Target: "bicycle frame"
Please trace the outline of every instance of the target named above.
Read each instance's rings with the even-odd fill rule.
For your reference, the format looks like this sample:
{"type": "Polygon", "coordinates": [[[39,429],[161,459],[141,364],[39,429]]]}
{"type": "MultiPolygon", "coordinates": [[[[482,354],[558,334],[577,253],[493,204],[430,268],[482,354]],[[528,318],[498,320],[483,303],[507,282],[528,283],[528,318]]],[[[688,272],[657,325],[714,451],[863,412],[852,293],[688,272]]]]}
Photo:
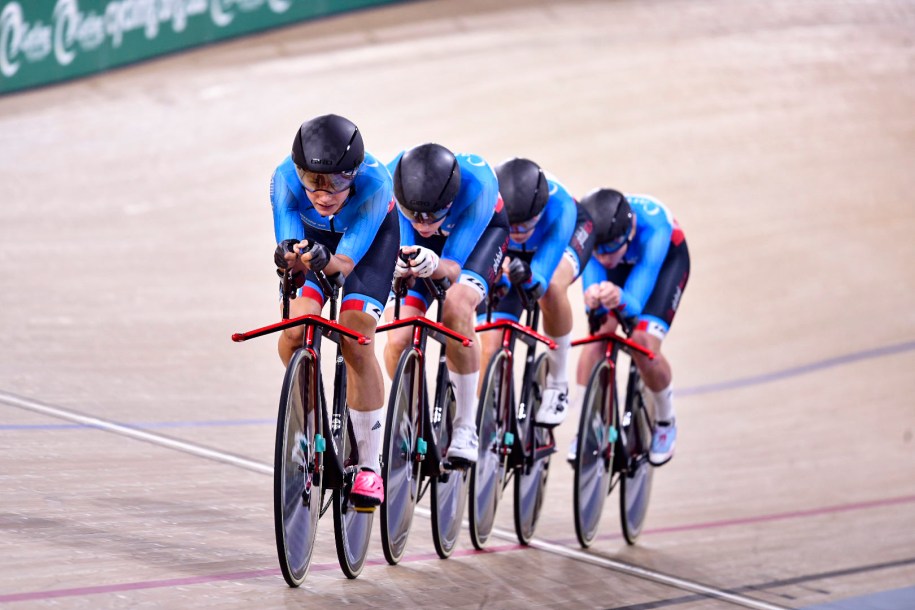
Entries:
{"type": "MultiPolygon", "coordinates": [[[[539,323],[540,310],[537,302],[530,302],[523,290],[518,287],[525,313],[525,325],[506,319],[492,321],[493,298],[489,301],[487,309],[487,322],[476,327],[476,332],[501,331],[501,350],[505,355],[504,365],[508,373],[513,373],[514,360],[513,355],[516,340],[520,340],[528,346],[525,358],[525,365],[522,377],[521,394],[516,405],[505,405],[504,412],[510,413],[510,428],[513,438],[521,438],[520,426],[531,415],[528,409],[535,371],[534,363],[536,355],[536,345],[543,342],[549,349],[556,349],[556,343],[551,339],[535,331],[539,323]]],[[[514,468],[528,465],[541,456],[537,453],[529,455],[523,443],[517,444],[512,442],[510,447],[503,448],[503,452],[512,457],[510,465],[514,468]],[[520,450],[514,449],[520,445],[520,450]]],[[[503,388],[501,395],[505,401],[511,402],[514,388],[503,388]]],[[[503,377],[511,384],[514,376],[509,374],[503,377]]],[[[553,451],[551,447],[542,448],[544,455],[553,451]]]]}
{"type": "Polygon", "coordinates": [[[416,352],[423,374],[419,376],[419,394],[423,399],[419,438],[423,439],[427,446],[425,453],[417,452],[414,456],[414,461],[424,461],[422,475],[427,476],[437,476],[443,474],[445,469],[440,457],[440,449],[431,431],[431,426],[440,421],[443,416],[441,409],[447,387],[443,382],[446,372],[446,354],[445,349],[447,338],[460,342],[463,347],[471,347],[474,341],[442,325],[442,308],[446,291],[451,284],[447,279],[435,280],[424,278],[426,284],[437,303],[437,316],[434,322],[423,315],[400,319],[400,305],[402,297],[406,294],[407,286],[405,282],[399,281],[395,287],[394,321],[378,327],[376,333],[407,327],[413,327],[412,343],[410,349],[416,352]],[[429,337],[442,345],[436,377],[436,396],[434,400],[435,412],[430,411],[426,389],[425,361],[426,347],[429,337]],[[433,457],[432,461],[425,461],[430,452],[433,457]]]}
{"type": "MultiPolygon", "coordinates": [[[[656,355],[650,350],[615,332],[607,333],[595,333],[600,324],[593,311],[589,316],[589,324],[592,334],[582,339],[572,341],[571,346],[575,347],[598,342],[606,343],[604,359],[609,368],[609,391],[605,393],[605,402],[602,406],[602,410],[606,416],[606,421],[610,420],[613,407],[613,401],[617,400],[617,369],[616,362],[618,353],[621,349],[631,356],[635,353],[642,354],[652,361],[656,355]]],[[[630,387],[636,382],[637,370],[634,360],[630,365],[630,370],[628,383],[630,387]]],[[[631,334],[632,327],[615,313],[621,326],[627,334],[631,334]]],[[[615,470],[622,471],[629,469],[629,464],[613,464],[615,470]]],[[[627,441],[624,434],[616,440],[625,450],[627,441]]],[[[609,443],[605,451],[605,459],[609,458],[610,452],[609,443]]],[[[624,451],[616,453],[621,460],[626,451],[624,451]]],[[[628,412],[628,405],[624,405],[624,412],[621,416],[628,412]]],[[[615,481],[611,486],[611,490],[615,485],[615,481]]]]}

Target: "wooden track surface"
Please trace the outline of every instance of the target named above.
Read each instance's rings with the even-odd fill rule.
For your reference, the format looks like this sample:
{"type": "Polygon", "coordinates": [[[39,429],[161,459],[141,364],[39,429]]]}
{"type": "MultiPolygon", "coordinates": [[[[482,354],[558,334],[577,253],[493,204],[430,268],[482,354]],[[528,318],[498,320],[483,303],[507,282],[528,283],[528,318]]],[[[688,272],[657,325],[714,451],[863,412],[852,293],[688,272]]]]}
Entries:
{"type": "MultiPolygon", "coordinates": [[[[148,63],[64,85],[0,99],[0,606],[79,608],[245,608],[358,607],[722,609],[759,602],[773,608],[915,609],[915,239],[915,4],[905,0],[773,0],[764,3],[711,0],[449,2],[431,0],[332,18],[148,63]],[[320,550],[304,587],[290,591],[279,574],[273,541],[270,470],[276,404],[282,373],[272,338],[233,345],[229,335],[276,319],[268,181],[302,120],[328,111],[343,114],[361,126],[369,150],[384,160],[406,147],[430,140],[498,162],[515,155],[535,159],[579,195],[599,185],[652,194],[669,204],[686,232],[693,272],[665,351],[673,362],[681,433],[676,460],[657,471],[646,531],[634,548],[620,538],[615,493],[608,505],[597,545],[579,551],[571,518],[571,471],[556,458],[534,549],[513,543],[510,496],[501,505],[491,552],[474,553],[466,534],[452,560],[435,559],[428,518],[417,516],[404,563],[387,567],[376,536],[364,575],[349,582],[337,568],[330,518],[319,526],[320,550]],[[148,431],[145,441],[82,419],[72,412],[148,431]],[[656,578],[633,576],[624,566],[637,566],[656,578]]],[[[563,453],[575,424],[557,429],[563,453]]]]}

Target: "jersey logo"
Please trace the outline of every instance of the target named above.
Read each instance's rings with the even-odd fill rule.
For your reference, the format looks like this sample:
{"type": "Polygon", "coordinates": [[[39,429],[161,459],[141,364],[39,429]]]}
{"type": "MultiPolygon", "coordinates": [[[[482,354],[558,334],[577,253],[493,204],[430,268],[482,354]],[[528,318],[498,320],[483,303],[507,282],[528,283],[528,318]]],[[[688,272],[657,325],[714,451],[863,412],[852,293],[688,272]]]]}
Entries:
{"type": "Polygon", "coordinates": [[[477,155],[469,154],[463,154],[463,153],[456,156],[466,159],[468,164],[478,167],[485,167],[487,164],[485,160],[481,157],[477,155]]]}

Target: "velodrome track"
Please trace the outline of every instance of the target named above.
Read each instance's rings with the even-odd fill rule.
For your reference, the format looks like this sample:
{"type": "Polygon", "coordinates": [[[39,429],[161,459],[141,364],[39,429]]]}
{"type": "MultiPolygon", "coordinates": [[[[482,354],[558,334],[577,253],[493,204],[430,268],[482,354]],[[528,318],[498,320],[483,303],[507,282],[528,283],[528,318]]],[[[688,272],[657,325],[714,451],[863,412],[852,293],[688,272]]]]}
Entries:
{"type": "MultiPolygon", "coordinates": [[[[402,4],[324,20],[155,61],[75,82],[0,99],[0,604],[12,608],[245,608],[364,607],[700,609],[769,608],[910,610],[915,607],[915,239],[915,3],[901,0],[778,0],[738,3],[719,0],[432,2],[402,4]],[[277,319],[268,182],[301,120],[327,112],[343,113],[361,127],[369,150],[385,160],[404,147],[431,140],[498,161],[513,155],[533,157],[579,195],[598,185],[654,194],[670,205],[685,230],[693,261],[691,279],[665,350],[674,365],[681,436],[676,459],[656,473],[647,529],[634,548],[622,541],[613,495],[596,545],[585,553],[576,544],[571,514],[571,471],[557,458],[535,544],[525,549],[513,542],[510,497],[499,507],[499,534],[486,553],[474,552],[466,535],[451,560],[435,559],[427,517],[416,518],[405,561],[387,567],[376,535],[363,576],[349,582],[337,568],[330,518],[319,524],[320,549],[304,587],[288,590],[279,573],[273,539],[271,467],[276,403],[282,374],[272,338],[233,345],[229,336],[277,319]]],[[[564,450],[575,427],[568,422],[557,431],[564,450]]]]}

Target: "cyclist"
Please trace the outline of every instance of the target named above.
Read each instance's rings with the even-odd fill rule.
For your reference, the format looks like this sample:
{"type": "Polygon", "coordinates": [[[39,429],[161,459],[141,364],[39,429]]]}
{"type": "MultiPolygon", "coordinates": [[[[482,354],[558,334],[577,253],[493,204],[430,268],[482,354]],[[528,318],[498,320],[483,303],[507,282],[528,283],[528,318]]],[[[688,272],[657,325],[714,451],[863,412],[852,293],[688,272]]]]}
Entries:
{"type": "MultiPolygon", "coordinates": [[[[313,272],[320,271],[343,282],[343,297],[340,308],[340,323],[372,339],[390,288],[399,240],[399,226],[393,205],[391,177],[385,166],[365,151],[362,136],[356,125],[344,117],[328,114],[305,121],[296,133],[291,152],[276,169],[272,177],[270,191],[277,245],[274,257],[277,267],[291,269],[299,289],[297,298],[291,302],[290,315],[320,314],[325,298],[313,272]]],[[[380,468],[380,453],[382,438],[383,377],[372,344],[361,346],[353,340],[344,338],[341,344],[348,375],[347,400],[361,464],[351,494],[354,503],[362,507],[378,506],[383,500],[384,494],[380,468]]],[[[279,355],[287,365],[294,352],[303,343],[303,326],[284,330],[279,339],[279,355]]]]}
{"type": "MultiPolygon", "coordinates": [[[[593,256],[581,276],[586,309],[616,310],[624,317],[635,319],[635,327],[630,339],[656,353],[654,361],[637,354],[633,357],[654,403],[656,425],[649,454],[649,461],[654,465],[662,465],[673,457],[677,432],[673,395],[671,366],[660,350],[678,308],[689,276],[690,260],[684,233],[667,208],[655,198],[644,195],[624,195],[618,191],[604,188],[589,192],[580,203],[594,219],[595,248],[593,256]]],[[[604,353],[600,342],[584,346],[577,368],[577,404],[581,404],[589,373],[604,353]]],[[[613,332],[618,324],[615,316],[607,315],[598,332],[613,332]]],[[[574,444],[570,456],[574,459],[574,444]]]]}
{"type": "MultiPolygon", "coordinates": [[[[387,165],[393,176],[395,198],[400,212],[401,252],[415,256],[407,263],[398,256],[395,277],[448,278],[452,282],[443,304],[443,323],[456,332],[474,340],[475,309],[485,298],[500,269],[508,237],[508,220],[502,208],[496,175],[485,159],[473,154],[455,154],[441,145],[428,142],[400,154],[387,165]]],[[[476,428],[477,390],[480,367],[480,348],[475,340],[471,348],[462,348],[449,338],[447,364],[454,387],[457,409],[447,456],[454,464],[468,464],[477,461],[478,443],[476,428]]],[[[387,369],[392,378],[401,353],[409,345],[412,335],[409,327],[390,332],[384,354],[387,369]]],[[[415,282],[401,305],[401,315],[406,317],[424,314],[429,304],[429,294],[424,282],[415,282]]]]}
{"type": "MultiPolygon", "coordinates": [[[[567,361],[570,347],[573,317],[567,291],[590,258],[593,244],[591,219],[556,178],[544,172],[539,165],[529,159],[511,158],[496,167],[500,190],[510,222],[510,240],[504,266],[507,277],[503,276],[502,288],[505,293],[493,313],[494,318],[518,320],[522,310],[521,300],[516,291],[505,291],[508,282],[522,287],[529,299],[538,301],[542,312],[544,334],[556,341],[557,349],[547,351],[548,370],[543,398],[535,417],[537,424],[555,426],[562,422],[568,411],[568,384],[567,361]]],[[[483,339],[484,362],[499,348],[499,335],[490,332],[483,339]]]]}

